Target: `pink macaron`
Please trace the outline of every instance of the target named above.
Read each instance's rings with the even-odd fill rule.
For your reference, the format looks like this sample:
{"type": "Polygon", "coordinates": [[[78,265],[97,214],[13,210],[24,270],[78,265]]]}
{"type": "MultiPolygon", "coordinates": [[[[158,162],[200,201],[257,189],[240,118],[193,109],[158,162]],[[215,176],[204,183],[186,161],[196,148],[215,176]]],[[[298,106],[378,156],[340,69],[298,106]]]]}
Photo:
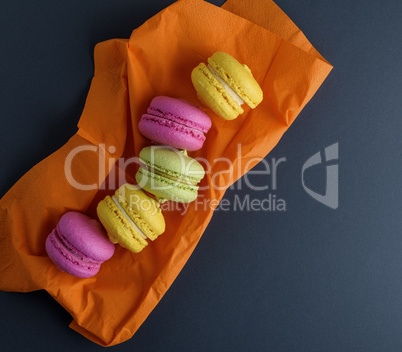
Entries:
{"type": "Polygon", "coordinates": [[[56,227],[48,236],[46,240],[46,250],[49,256],[59,269],[76,277],[85,278],[91,277],[98,273],[101,263],[111,258],[114,253],[115,247],[110,241],[100,222],[81,213],[72,211],[64,214],[59,221],[56,227]]]}
{"type": "Polygon", "coordinates": [[[201,148],[206,138],[205,135],[211,127],[211,119],[207,114],[197,107],[184,100],[163,96],[157,96],[151,102],[146,114],[143,115],[139,123],[139,130],[143,135],[156,142],[173,147],[190,151],[194,151],[201,148]]]}

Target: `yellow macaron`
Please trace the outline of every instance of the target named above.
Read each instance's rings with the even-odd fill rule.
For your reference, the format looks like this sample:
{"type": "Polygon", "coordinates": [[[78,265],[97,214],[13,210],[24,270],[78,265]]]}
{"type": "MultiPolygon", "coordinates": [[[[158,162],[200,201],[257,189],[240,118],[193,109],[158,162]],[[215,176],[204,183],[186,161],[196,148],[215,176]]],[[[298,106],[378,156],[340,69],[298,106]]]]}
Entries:
{"type": "Polygon", "coordinates": [[[107,196],[97,205],[97,212],[99,219],[105,228],[110,239],[113,243],[117,243],[133,252],[138,253],[148,245],[147,239],[154,240],[165,231],[165,221],[158,202],[149,196],[137,186],[125,184],[117,190],[113,196],[107,196]]]}
{"type": "Polygon", "coordinates": [[[191,78],[195,89],[196,89],[199,100],[213,111],[219,116],[227,120],[232,120],[236,118],[245,111],[241,106],[245,103],[254,109],[263,100],[263,93],[258,83],[253,76],[250,69],[247,66],[240,63],[232,56],[224,52],[219,51],[214,53],[208,60],[208,65],[201,63],[192,71],[191,78]]]}

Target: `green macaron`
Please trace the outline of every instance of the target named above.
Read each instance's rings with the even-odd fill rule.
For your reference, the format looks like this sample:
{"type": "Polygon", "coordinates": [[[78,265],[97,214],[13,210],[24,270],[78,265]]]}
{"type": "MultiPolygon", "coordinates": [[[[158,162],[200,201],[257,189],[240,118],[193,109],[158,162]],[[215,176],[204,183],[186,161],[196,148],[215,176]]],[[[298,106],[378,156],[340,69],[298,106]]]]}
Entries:
{"type": "Polygon", "coordinates": [[[205,172],[203,166],[196,160],[188,156],[186,152],[165,146],[149,146],[142,149],[139,155],[140,161],[140,167],[135,177],[137,182],[140,187],[152,194],[162,203],[168,200],[184,203],[189,203],[193,201],[197,198],[199,188],[198,184],[204,176],[205,172]]]}

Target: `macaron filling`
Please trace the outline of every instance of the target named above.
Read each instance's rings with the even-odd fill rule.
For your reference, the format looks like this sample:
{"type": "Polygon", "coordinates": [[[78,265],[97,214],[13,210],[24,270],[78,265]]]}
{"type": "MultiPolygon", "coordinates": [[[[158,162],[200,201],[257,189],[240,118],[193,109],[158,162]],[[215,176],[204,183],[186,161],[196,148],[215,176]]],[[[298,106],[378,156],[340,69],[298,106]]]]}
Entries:
{"type": "MultiPolygon", "coordinates": [[[[199,141],[204,142],[206,138],[203,132],[193,127],[188,126],[182,123],[178,122],[166,117],[154,114],[150,114],[148,109],[148,114],[142,115],[142,121],[150,121],[164,127],[170,128],[174,128],[178,131],[185,134],[190,135],[194,138],[198,139],[199,141]]],[[[144,129],[146,127],[141,127],[144,129]]]]}
{"type": "MultiPolygon", "coordinates": [[[[138,174],[142,176],[144,181],[150,181],[152,186],[151,187],[150,193],[152,193],[152,190],[161,190],[161,191],[174,189],[175,188],[189,191],[194,192],[198,192],[199,186],[193,184],[176,181],[161,175],[162,174],[154,173],[150,172],[148,168],[139,168],[138,174]],[[155,180],[155,185],[154,183],[155,180]]],[[[142,183],[137,180],[140,184],[142,183]]]]}
{"type": "Polygon", "coordinates": [[[153,106],[151,106],[147,109],[147,113],[154,116],[163,118],[167,120],[168,120],[195,130],[201,133],[207,133],[209,129],[209,127],[201,125],[201,124],[182,117],[172,113],[168,111],[163,111],[160,109],[153,106]]]}
{"type": "Polygon", "coordinates": [[[151,163],[140,158],[140,167],[146,170],[150,173],[152,173],[171,180],[176,182],[181,183],[187,184],[193,186],[197,186],[201,179],[203,178],[204,174],[200,175],[203,177],[185,176],[180,173],[175,171],[162,168],[157,165],[151,163]]]}
{"type": "Polygon", "coordinates": [[[147,168],[149,172],[171,180],[178,183],[183,183],[195,186],[197,186],[197,182],[193,180],[193,181],[184,178],[172,176],[167,173],[162,171],[155,168],[147,168]]]}
{"type": "Polygon", "coordinates": [[[245,103],[243,99],[224,81],[216,70],[209,64],[207,66],[208,69],[218,82],[222,85],[225,90],[231,97],[240,107],[245,103]]]}
{"type": "Polygon", "coordinates": [[[111,197],[113,201],[119,209],[123,215],[130,223],[140,235],[142,237],[145,239],[149,239],[148,238],[141,230],[132,220],[130,217],[121,205],[116,197],[114,195],[111,197]]]}

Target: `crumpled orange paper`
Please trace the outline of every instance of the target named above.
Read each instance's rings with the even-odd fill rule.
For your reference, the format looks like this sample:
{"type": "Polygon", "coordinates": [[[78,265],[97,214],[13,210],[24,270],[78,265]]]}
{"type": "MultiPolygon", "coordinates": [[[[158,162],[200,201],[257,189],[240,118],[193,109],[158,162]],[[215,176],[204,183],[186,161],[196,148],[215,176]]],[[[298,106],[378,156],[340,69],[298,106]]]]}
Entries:
{"type": "Polygon", "coordinates": [[[170,286],[188,259],[208,224],[215,208],[229,186],[269,153],[322,83],[333,67],[311,46],[302,33],[271,0],[229,0],[220,8],[200,0],[181,0],[168,7],[134,30],[129,40],[115,39],[100,43],[95,48],[95,72],[84,110],[78,125],[79,130],[63,147],[35,166],[18,181],[0,201],[0,290],[24,292],[45,289],[74,317],[71,327],[89,339],[103,346],[114,345],[130,339],[170,286]],[[218,50],[227,52],[249,66],[264,92],[264,101],[254,110],[248,110],[235,121],[224,121],[207,110],[214,122],[202,149],[189,155],[205,158],[211,167],[207,171],[198,200],[209,203],[207,207],[191,204],[184,215],[182,206],[164,211],[167,227],[166,233],[137,255],[117,246],[115,256],[103,264],[99,273],[94,278],[80,279],[59,271],[45,253],[45,239],[64,212],[71,210],[82,211],[94,217],[97,202],[118,187],[119,180],[132,181],[138,165],[129,158],[138,156],[140,149],[151,143],[138,132],[137,123],[153,97],[159,95],[182,98],[200,106],[189,77],[192,69],[218,50]],[[70,180],[88,186],[87,190],[76,189],[70,180]],[[126,165],[113,163],[120,158],[127,161],[126,165]],[[218,158],[228,158],[232,164],[232,169],[228,163],[218,158]]]}

